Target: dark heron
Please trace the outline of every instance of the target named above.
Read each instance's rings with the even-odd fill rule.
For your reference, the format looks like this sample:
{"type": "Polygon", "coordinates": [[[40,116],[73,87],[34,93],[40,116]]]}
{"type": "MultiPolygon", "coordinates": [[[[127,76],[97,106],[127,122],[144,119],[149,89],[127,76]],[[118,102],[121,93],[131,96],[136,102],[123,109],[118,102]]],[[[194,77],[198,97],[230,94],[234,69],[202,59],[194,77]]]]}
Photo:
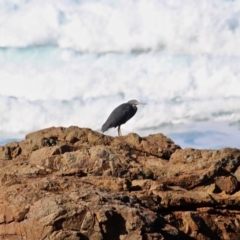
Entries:
{"type": "Polygon", "coordinates": [[[145,105],[145,103],[141,103],[136,100],[131,100],[126,103],[121,104],[121,105],[116,108],[115,108],[106,121],[103,125],[101,129],[102,132],[104,132],[108,130],[109,128],[118,127],[118,135],[121,136],[122,136],[120,128],[121,125],[125,123],[134,116],[137,111],[137,109],[136,105],[143,104],[141,105],[145,105]]]}

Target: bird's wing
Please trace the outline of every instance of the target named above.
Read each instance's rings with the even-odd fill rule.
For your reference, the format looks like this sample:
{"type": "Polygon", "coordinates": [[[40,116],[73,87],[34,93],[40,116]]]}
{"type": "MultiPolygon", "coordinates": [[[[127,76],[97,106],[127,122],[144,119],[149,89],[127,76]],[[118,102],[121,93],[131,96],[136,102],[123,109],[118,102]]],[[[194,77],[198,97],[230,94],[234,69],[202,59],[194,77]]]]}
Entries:
{"type": "Polygon", "coordinates": [[[116,126],[120,125],[118,124],[122,124],[124,123],[129,119],[131,114],[130,113],[132,109],[133,108],[129,105],[125,105],[124,107],[120,108],[116,108],[113,113],[113,115],[115,119],[117,125],[116,126]]]}
{"type": "Polygon", "coordinates": [[[135,116],[134,115],[136,111],[134,111],[131,105],[127,104],[123,104],[114,109],[113,111],[108,118],[102,127],[102,131],[105,131],[110,128],[119,126],[119,125],[123,124],[133,116],[135,116]]]}

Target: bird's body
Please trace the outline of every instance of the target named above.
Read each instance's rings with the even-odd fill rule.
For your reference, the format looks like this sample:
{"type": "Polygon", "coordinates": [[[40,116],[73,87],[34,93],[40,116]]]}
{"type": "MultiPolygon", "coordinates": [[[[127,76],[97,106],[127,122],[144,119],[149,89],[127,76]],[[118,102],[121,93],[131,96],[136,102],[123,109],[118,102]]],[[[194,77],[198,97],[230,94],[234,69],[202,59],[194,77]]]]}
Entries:
{"type": "Polygon", "coordinates": [[[118,127],[118,134],[120,137],[121,133],[120,126],[125,123],[135,115],[137,111],[137,109],[136,105],[139,104],[143,104],[135,100],[132,100],[122,104],[121,105],[116,108],[115,108],[106,121],[103,125],[101,130],[104,132],[108,130],[109,128],[118,127]]]}

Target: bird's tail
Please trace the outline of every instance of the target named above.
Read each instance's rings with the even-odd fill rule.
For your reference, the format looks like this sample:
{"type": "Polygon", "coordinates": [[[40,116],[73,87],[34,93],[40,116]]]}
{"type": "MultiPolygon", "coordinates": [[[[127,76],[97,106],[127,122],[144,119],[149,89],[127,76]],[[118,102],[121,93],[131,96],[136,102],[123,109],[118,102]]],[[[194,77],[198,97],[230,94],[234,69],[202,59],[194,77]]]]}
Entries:
{"type": "Polygon", "coordinates": [[[103,132],[107,131],[109,127],[108,127],[106,123],[104,123],[101,129],[102,133],[103,132]]]}

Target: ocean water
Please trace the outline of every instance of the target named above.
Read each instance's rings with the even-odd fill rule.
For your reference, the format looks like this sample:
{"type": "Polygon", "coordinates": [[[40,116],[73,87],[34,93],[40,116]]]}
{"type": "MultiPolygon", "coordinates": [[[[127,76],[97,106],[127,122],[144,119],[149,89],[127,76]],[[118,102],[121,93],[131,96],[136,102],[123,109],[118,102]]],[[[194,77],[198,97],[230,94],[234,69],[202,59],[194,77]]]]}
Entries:
{"type": "MultiPolygon", "coordinates": [[[[133,99],[148,103],[144,106],[139,106],[136,115],[121,128],[124,135],[133,131],[142,136],[161,132],[172,139],[183,148],[188,147],[214,149],[229,147],[240,148],[240,24],[240,1],[214,0],[127,0],[0,0],[0,146],[10,141],[23,139],[25,135],[33,131],[52,126],[71,126],[88,127],[99,132],[103,123],[114,108],[124,102],[133,99]]],[[[112,129],[105,133],[116,137],[118,130],[112,129]]]]}

